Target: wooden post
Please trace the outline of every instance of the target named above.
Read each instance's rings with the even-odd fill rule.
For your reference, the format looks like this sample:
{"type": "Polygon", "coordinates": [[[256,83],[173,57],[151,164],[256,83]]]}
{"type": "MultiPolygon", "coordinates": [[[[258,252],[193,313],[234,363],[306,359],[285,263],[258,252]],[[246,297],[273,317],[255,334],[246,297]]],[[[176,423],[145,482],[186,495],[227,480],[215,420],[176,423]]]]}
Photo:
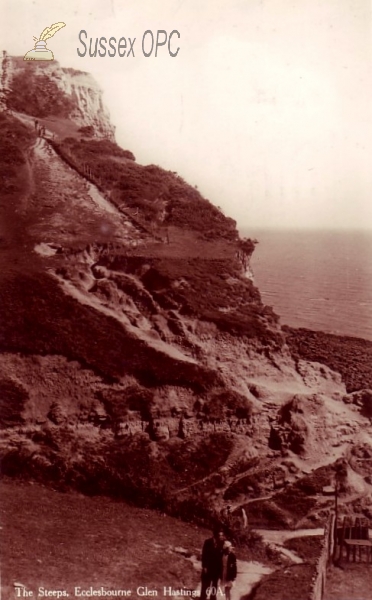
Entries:
{"type": "Polygon", "coordinates": [[[338,542],[340,542],[340,546],[338,560],[340,560],[342,551],[341,544],[343,542],[338,539],[338,495],[339,483],[336,477],[335,486],[335,508],[334,531],[334,544],[333,561],[336,562],[337,556],[337,550],[338,542]]]}

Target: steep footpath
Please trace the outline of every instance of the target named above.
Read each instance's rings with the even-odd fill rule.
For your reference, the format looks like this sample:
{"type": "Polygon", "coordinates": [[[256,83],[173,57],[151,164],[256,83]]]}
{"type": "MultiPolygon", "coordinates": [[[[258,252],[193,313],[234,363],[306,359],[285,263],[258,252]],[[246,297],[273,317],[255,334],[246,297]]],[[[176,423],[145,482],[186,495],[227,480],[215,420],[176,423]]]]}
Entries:
{"type": "Polygon", "coordinates": [[[207,521],[228,505],[237,518],[242,508],[258,523],[292,526],[308,518],[321,521],[332,500],[321,498],[322,487],[333,482],[335,461],[347,459],[345,493],[363,496],[363,509],[367,510],[372,487],[367,466],[360,467],[359,454],[372,448],[371,428],[362,402],[347,395],[341,376],[322,364],[292,357],[273,310],[263,305],[258,290],[246,275],[254,245],[250,240],[240,241],[233,223],[177,176],[158,167],[137,165],[132,154],[116,146],[97,85],[85,74],[61,69],[55,64],[25,70],[18,58],[6,57],[6,103],[12,112],[1,111],[3,197],[0,208],[5,228],[1,251],[0,381],[3,437],[0,447],[4,474],[31,477],[91,493],[102,493],[125,497],[137,503],[157,506],[182,517],[207,521]],[[49,97],[47,109],[34,94],[42,91],[49,97]],[[20,76],[29,82],[18,99],[20,76]]]}

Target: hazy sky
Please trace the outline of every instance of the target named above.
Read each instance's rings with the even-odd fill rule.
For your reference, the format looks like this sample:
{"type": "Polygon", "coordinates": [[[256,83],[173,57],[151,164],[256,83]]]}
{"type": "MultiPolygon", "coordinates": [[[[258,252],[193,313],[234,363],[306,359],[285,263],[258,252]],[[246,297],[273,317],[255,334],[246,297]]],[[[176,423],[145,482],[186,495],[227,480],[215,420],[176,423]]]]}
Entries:
{"type": "Polygon", "coordinates": [[[132,150],[141,164],[154,163],[177,172],[229,215],[235,218],[240,226],[275,227],[372,228],[372,159],[371,2],[367,0],[128,0],[0,0],[1,15],[0,36],[4,49],[19,56],[33,47],[33,36],[39,36],[44,27],[62,20],[67,24],[48,44],[61,64],[92,72],[104,90],[104,99],[117,130],[117,140],[124,147],[132,150]],[[90,58],[77,56],[78,34],[84,28],[90,37],[136,37],[134,58],[90,58]],[[142,35],[147,30],[178,30],[180,50],[176,58],[170,57],[165,47],[159,49],[158,57],[144,58],[141,47],[142,35]]]}

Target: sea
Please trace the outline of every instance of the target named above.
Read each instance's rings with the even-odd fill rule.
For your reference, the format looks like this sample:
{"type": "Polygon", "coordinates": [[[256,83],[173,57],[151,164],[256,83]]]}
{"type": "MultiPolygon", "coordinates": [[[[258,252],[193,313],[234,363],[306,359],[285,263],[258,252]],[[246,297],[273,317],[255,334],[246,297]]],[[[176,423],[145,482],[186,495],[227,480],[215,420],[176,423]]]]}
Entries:
{"type": "Polygon", "coordinates": [[[240,236],[258,239],[258,243],[251,260],[251,266],[255,283],[259,289],[264,303],[271,306],[280,317],[280,322],[294,327],[303,327],[335,334],[363,338],[372,341],[372,231],[260,230],[241,227],[240,236]]]}

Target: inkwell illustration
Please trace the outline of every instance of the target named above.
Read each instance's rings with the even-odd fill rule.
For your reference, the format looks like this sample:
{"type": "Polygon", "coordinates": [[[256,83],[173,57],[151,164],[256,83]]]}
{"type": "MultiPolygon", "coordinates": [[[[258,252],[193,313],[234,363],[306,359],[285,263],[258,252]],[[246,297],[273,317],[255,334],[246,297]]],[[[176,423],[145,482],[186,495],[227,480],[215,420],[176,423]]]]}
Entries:
{"type": "Polygon", "coordinates": [[[49,61],[54,60],[53,52],[46,47],[46,40],[54,36],[61,28],[65,27],[65,22],[59,22],[45,28],[38,39],[34,36],[35,44],[35,48],[26,53],[23,60],[38,60],[49,61]]]}

